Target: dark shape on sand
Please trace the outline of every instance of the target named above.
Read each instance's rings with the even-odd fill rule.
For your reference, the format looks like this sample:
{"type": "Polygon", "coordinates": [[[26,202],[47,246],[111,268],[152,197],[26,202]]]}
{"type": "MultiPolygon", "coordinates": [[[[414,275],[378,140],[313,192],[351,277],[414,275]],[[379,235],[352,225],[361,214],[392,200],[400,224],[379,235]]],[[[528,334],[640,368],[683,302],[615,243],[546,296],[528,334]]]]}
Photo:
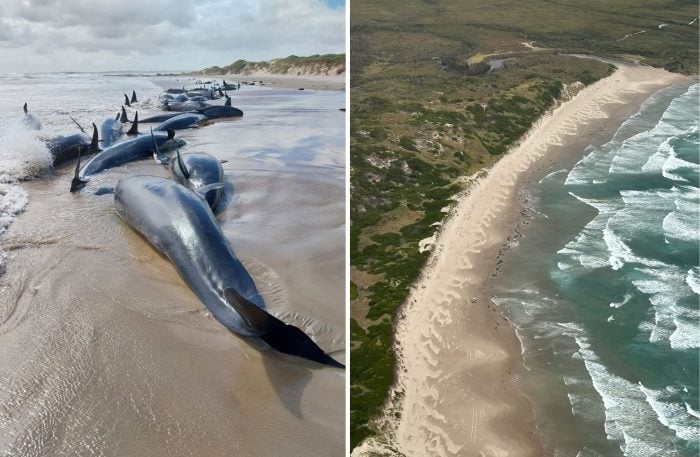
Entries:
{"type": "Polygon", "coordinates": [[[124,95],[125,99],[125,103],[124,103],[125,105],[130,107],[130,105],[131,107],[129,98],[125,93],[124,95]]]}
{"type": "Polygon", "coordinates": [[[132,90],[132,96],[130,102],[132,103],[136,103],[138,102],[137,97],[135,91],[136,90],[132,90]]]}

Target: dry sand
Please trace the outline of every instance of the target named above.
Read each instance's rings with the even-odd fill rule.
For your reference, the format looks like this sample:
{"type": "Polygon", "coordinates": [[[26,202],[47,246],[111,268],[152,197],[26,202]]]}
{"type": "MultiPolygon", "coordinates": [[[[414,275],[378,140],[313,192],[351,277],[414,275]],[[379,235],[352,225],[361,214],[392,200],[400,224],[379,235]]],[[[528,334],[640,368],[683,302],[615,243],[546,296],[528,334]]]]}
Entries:
{"type": "Polygon", "coordinates": [[[517,194],[524,177],[535,169],[537,164],[568,151],[580,154],[585,146],[612,133],[651,93],[684,77],[648,67],[621,65],[613,75],[582,90],[578,95],[538,121],[523,141],[496,164],[485,177],[479,179],[456,202],[436,241],[433,252],[420,280],[413,287],[397,323],[396,343],[398,379],[390,393],[390,399],[378,423],[385,435],[365,442],[353,452],[353,456],[381,455],[432,456],[523,456],[550,455],[551,451],[542,448],[534,423],[531,405],[518,388],[518,371],[523,369],[519,343],[514,330],[489,298],[487,286],[497,270],[499,248],[508,242],[520,209],[517,194]]]}

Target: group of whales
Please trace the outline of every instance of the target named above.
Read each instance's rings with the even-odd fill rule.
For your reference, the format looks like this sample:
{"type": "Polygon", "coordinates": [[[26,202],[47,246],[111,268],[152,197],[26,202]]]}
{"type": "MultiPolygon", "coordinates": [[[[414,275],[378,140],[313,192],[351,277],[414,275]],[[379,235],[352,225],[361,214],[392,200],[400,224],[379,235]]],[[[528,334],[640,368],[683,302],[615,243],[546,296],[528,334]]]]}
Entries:
{"type": "MultiPolygon", "coordinates": [[[[345,366],[325,353],[315,342],[298,327],[285,323],[266,311],[264,302],[252,278],[235,254],[220,228],[214,214],[222,197],[225,179],[221,161],[206,153],[179,153],[185,141],[174,136],[176,128],[185,128],[175,121],[178,116],[187,116],[196,123],[209,118],[206,113],[180,113],[165,120],[155,115],[147,121],[162,122],[151,130],[150,135],[139,135],[137,112],[128,133],[137,137],[114,143],[123,121],[128,122],[123,105],[120,115],[103,123],[101,129],[103,140],[108,136],[109,146],[100,151],[98,129],[93,122],[93,137],[82,134],[64,136],[46,140],[56,165],[77,157],[76,170],[71,185],[72,192],[83,188],[87,182],[86,178],[101,171],[124,163],[153,155],[157,163],[168,165],[173,179],[143,175],[130,176],[119,180],[114,188],[114,199],[117,214],[135,230],[145,237],[154,248],[169,259],[181,277],[217,320],[232,332],[257,341],[282,353],[304,358],[322,364],[340,368],[345,366]],[[84,151],[97,154],[80,169],[80,158],[84,151]]],[[[136,103],[136,96],[133,92],[130,104],[136,103]]],[[[30,116],[25,103],[25,116],[30,116]]]]}

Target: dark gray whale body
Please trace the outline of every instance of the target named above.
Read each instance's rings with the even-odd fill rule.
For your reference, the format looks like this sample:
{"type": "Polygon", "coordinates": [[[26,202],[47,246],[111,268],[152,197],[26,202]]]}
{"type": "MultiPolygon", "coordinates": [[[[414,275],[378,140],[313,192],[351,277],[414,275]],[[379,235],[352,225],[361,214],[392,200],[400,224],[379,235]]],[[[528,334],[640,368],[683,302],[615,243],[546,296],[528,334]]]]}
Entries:
{"type": "Polygon", "coordinates": [[[202,108],[198,109],[197,112],[204,115],[209,119],[213,119],[231,117],[238,117],[243,116],[243,111],[235,107],[229,106],[215,105],[217,106],[209,106],[202,108]]]}
{"type": "Polygon", "coordinates": [[[75,134],[63,136],[59,136],[45,141],[48,149],[51,154],[53,166],[56,166],[77,158],[79,151],[84,154],[99,152],[97,127],[93,123],[93,136],[91,137],[85,134],[75,134]]]}
{"type": "Polygon", "coordinates": [[[171,180],[148,176],[133,176],[119,180],[115,189],[115,202],[117,213],[135,230],[142,234],[155,248],[169,259],[181,277],[210,311],[217,320],[234,333],[264,341],[278,351],[337,367],[344,367],[326,354],[299,328],[286,324],[265,311],[263,301],[252,279],[229,245],[210,209],[200,195],[171,180]]]}
{"type": "Polygon", "coordinates": [[[99,154],[94,157],[81,169],[78,177],[82,180],[86,177],[96,174],[106,169],[121,165],[130,161],[148,157],[152,155],[154,151],[153,142],[155,141],[160,150],[165,151],[179,147],[185,144],[184,140],[178,138],[174,138],[174,132],[166,134],[160,133],[153,136],[142,136],[116,144],[104,150],[99,154]]]}
{"type": "Polygon", "coordinates": [[[179,130],[191,128],[199,126],[204,121],[208,118],[202,114],[185,112],[164,121],[152,129],[155,131],[167,131],[168,129],[179,130]]]}
{"type": "Polygon", "coordinates": [[[223,183],[224,179],[224,172],[220,161],[211,155],[204,153],[189,153],[181,155],[178,150],[176,159],[170,161],[170,165],[173,176],[177,182],[203,195],[212,210],[215,212],[223,193],[223,187],[219,188],[214,188],[207,191],[198,191],[206,186],[218,183],[223,183]]]}

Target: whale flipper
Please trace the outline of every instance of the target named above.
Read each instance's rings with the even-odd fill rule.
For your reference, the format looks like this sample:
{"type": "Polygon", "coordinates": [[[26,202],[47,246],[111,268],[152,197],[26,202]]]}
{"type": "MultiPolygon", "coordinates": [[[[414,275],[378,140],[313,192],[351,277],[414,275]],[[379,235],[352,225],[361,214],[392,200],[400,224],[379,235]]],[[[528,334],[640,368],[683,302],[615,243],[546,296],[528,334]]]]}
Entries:
{"type": "Polygon", "coordinates": [[[285,323],[268,313],[240,295],[237,291],[231,288],[225,288],[224,294],[227,301],[246,322],[252,328],[260,333],[259,337],[276,350],[283,353],[300,357],[323,364],[344,369],[344,365],[338,362],[329,356],[307,335],[298,327],[285,323]]]}
{"type": "Polygon", "coordinates": [[[87,181],[83,180],[79,178],[80,165],[81,161],[81,152],[82,148],[78,145],[78,154],[76,166],[74,176],[71,183],[70,192],[74,192],[84,187],[87,181]]]}
{"type": "Polygon", "coordinates": [[[138,112],[136,112],[134,118],[132,125],[130,129],[127,133],[127,135],[138,135],[138,112]]]}
{"type": "Polygon", "coordinates": [[[130,107],[131,106],[130,103],[129,97],[125,94],[123,94],[125,98],[125,105],[130,107]]]}
{"type": "Polygon", "coordinates": [[[130,102],[132,103],[136,103],[138,102],[137,97],[135,91],[136,90],[132,90],[132,96],[130,102]]]}
{"type": "Polygon", "coordinates": [[[197,188],[195,191],[203,196],[210,191],[215,190],[222,189],[224,188],[224,184],[219,182],[220,183],[216,183],[208,184],[208,185],[197,188]]]}
{"type": "Polygon", "coordinates": [[[153,129],[151,128],[150,130],[153,148],[153,154],[154,160],[158,163],[163,164],[167,164],[168,162],[167,158],[163,155],[161,153],[155,140],[155,138],[153,134],[153,129]]]}
{"type": "Polygon", "coordinates": [[[186,166],[182,160],[179,149],[179,147],[176,151],[177,160],[180,170],[185,178],[185,179],[189,181],[190,177],[190,175],[189,171],[186,166]]]}

